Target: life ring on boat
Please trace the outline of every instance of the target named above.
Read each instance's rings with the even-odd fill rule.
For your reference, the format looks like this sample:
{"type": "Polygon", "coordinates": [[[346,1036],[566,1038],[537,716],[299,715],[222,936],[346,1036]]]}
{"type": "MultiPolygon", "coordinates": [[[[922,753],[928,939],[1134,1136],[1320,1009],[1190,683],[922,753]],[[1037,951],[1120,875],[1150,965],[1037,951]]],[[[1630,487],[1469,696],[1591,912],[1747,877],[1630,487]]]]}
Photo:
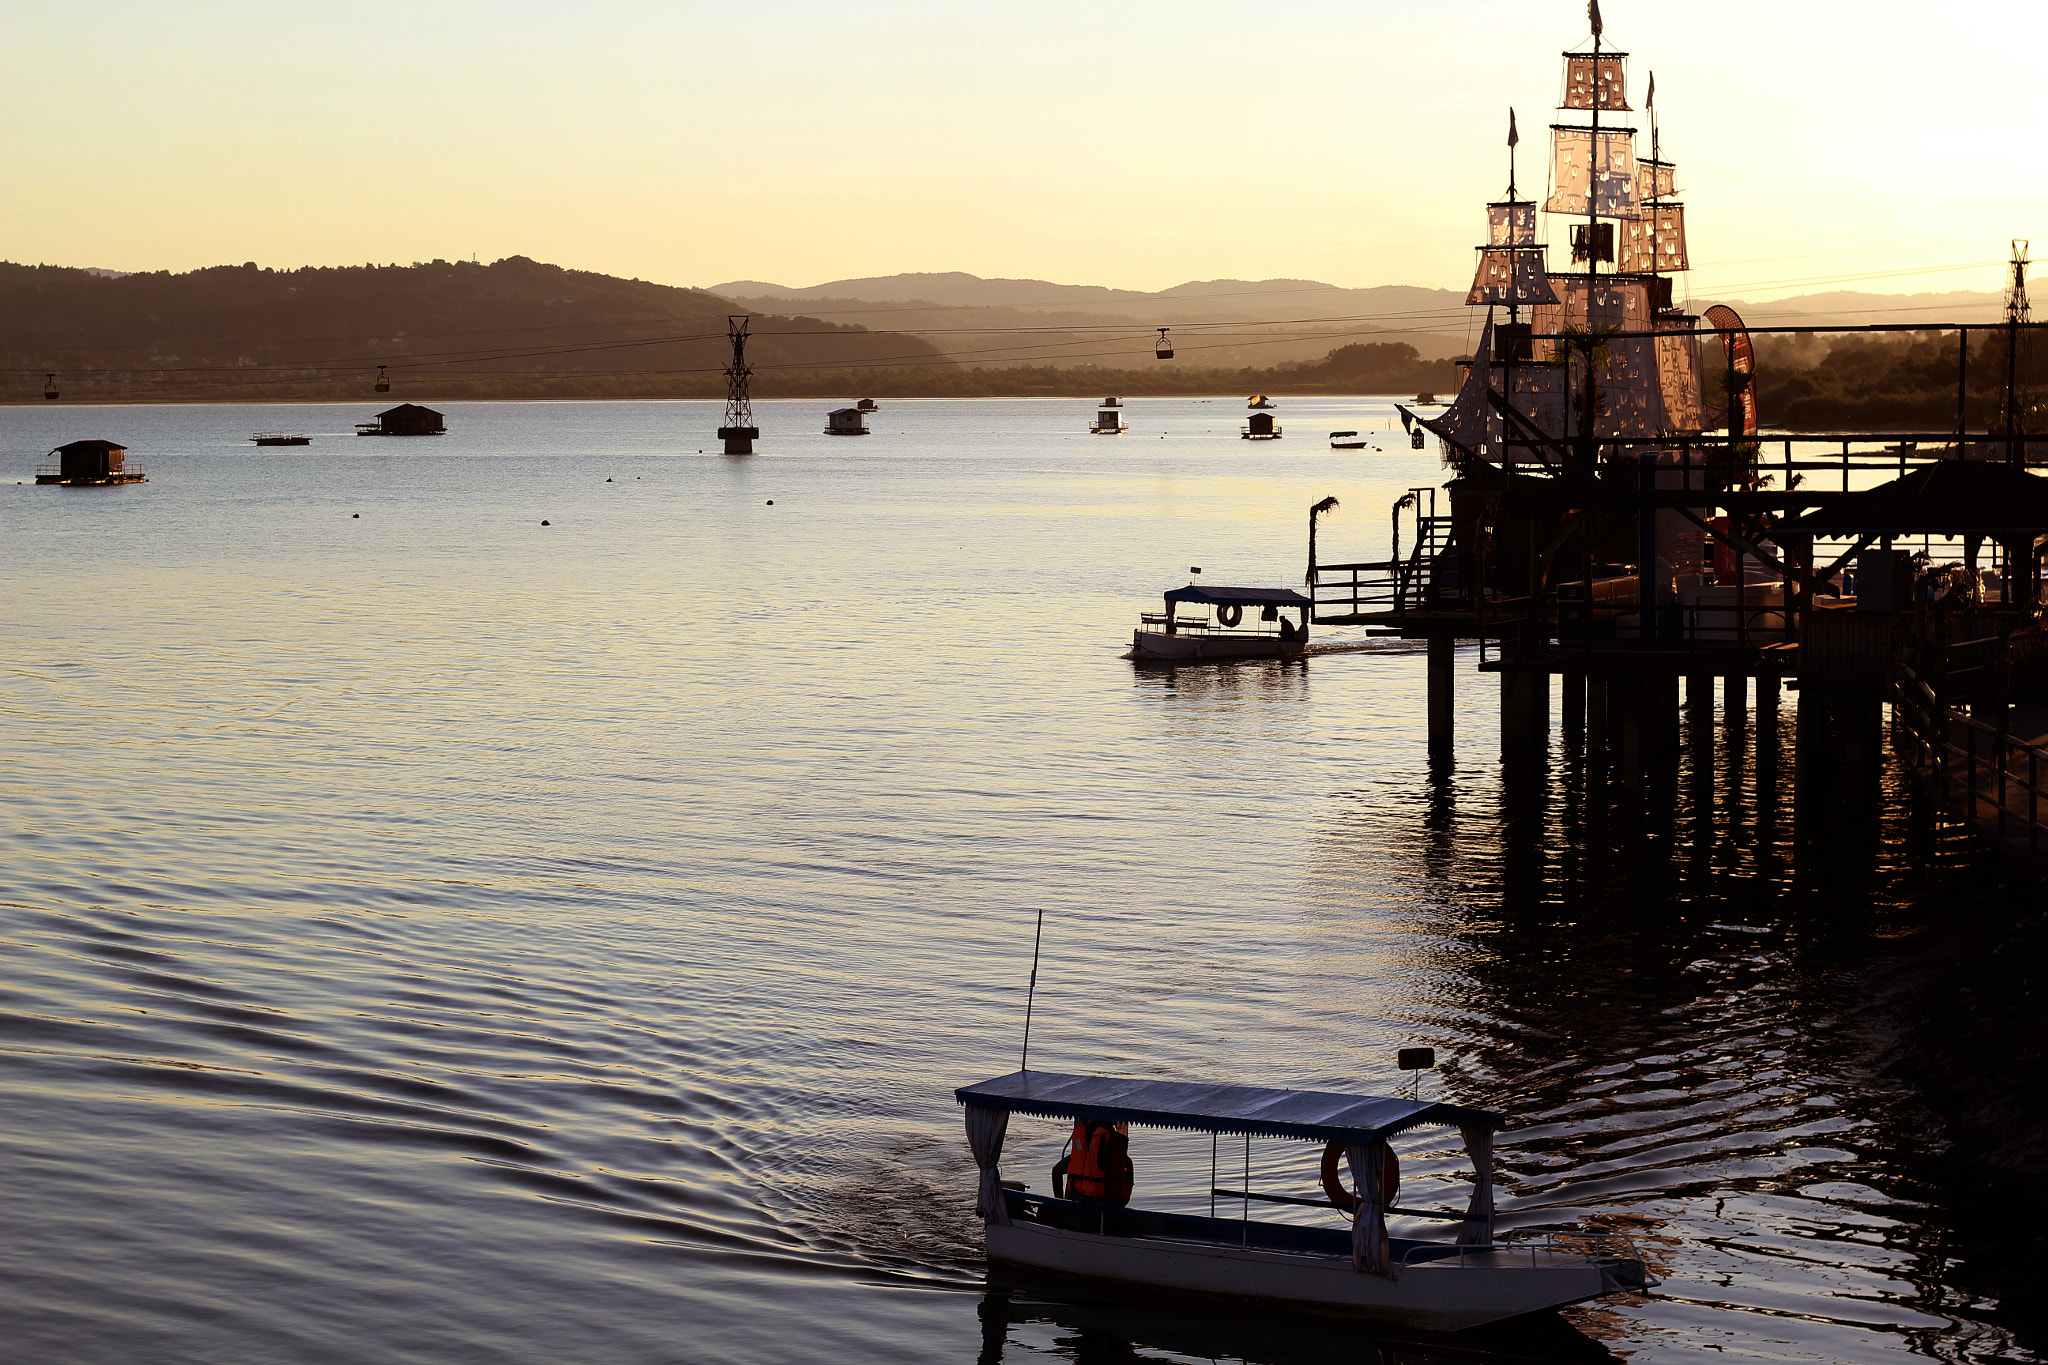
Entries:
{"type": "Polygon", "coordinates": [[[1344,1144],[1335,1140],[1326,1143],[1321,1162],[1321,1184],[1326,1195],[1333,1205],[1347,1212],[1354,1210],[1362,1201],[1345,1186],[1340,1172],[1344,1151],[1344,1144]]]}
{"type": "Polygon", "coordinates": [[[1219,606],[1217,610],[1217,619],[1222,626],[1229,628],[1237,626],[1242,618],[1242,607],[1237,604],[1219,606]]]}
{"type": "MultiPolygon", "coordinates": [[[[1326,1195],[1333,1205],[1347,1212],[1355,1210],[1362,1200],[1346,1186],[1342,1177],[1345,1144],[1333,1140],[1326,1144],[1321,1161],[1321,1184],[1326,1195]]],[[[1383,1146],[1382,1189],[1389,1191],[1397,1190],[1399,1181],[1398,1160],[1391,1147],[1383,1146]]],[[[1391,1203],[1391,1196],[1385,1201],[1391,1203]]]]}

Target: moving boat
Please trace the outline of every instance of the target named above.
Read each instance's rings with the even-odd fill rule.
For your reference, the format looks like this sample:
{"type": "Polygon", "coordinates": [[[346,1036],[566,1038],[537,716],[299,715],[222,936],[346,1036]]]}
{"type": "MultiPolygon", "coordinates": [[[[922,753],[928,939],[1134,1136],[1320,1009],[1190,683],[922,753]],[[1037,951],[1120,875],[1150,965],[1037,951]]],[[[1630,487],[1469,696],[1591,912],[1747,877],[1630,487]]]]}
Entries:
{"type": "Polygon", "coordinates": [[[1190,585],[1164,593],[1165,612],[1141,614],[1141,626],[1133,633],[1133,653],[1136,658],[1153,660],[1198,661],[1277,656],[1300,652],[1306,648],[1312,600],[1292,590],[1202,586],[1190,585]],[[1182,616],[1178,610],[1184,605],[1212,608],[1198,616],[1182,616]],[[1250,626],[1241,624],[1247,607],[1259,610],[1250,626]],[[1299,626],[1282,618],[1282,611],[1299,611],[1299,626]]]}
{"type": "Polygon", "coordinates": [[[1130,1284],[1258,1301],[1376,1320],[1429,1331],[1456,1331],[1518,1315],[1656,1286],[1641,1254],[1625,1237],[1564,1234],[1496,1239],[1493,1229],[1492,1135],[1506,1123],[1497,1113],[1412,1098],[1025,1071],[957,1089],[979,1175],[978,1200],[989,1260],[1130,1284]],[[1076,1121],[1076,1153],[1103,1151],[1097,1125],[1166,1128],[1244,1137],[1248,1173],[1250,1138],[1289,1138],[1323,1144],[1323,1199],[1213,1187],[1217,1167],[1212,1157],[1209,1217],[1128,1208],[1129,1165],[1123,1183],[1055,1174],[1052,1195],[1002,1178],[998,1164],[1012,1113],[1076,1121]],[[1458,1127],[1476,1172],[1464,1212],[1397,1206],[1400,1173],[1387,1139],[1420,1127],[1458,1127]],[[1249,1219],[1253,1200],[1343,1211],[1349,1227],[1316,1227],[1249,1219]],[[1388,1213],[1457,1223],[1458,1232],[1447,1242],[1394,1237],[1386,1230],[1388,1213]],[[1217,1198],[1241,1203],[1240,1218],[1216,1217],[1217,1198]],[[1101,1198],[1074,1191],[1083,1182],[1101,1198]]]}
{"type": "Polygon", "coordinates": [[[250,439],[258,446],[306,446],[311,444],[310,437],[298,434],[274,433],[256,433],[250,439]]]}

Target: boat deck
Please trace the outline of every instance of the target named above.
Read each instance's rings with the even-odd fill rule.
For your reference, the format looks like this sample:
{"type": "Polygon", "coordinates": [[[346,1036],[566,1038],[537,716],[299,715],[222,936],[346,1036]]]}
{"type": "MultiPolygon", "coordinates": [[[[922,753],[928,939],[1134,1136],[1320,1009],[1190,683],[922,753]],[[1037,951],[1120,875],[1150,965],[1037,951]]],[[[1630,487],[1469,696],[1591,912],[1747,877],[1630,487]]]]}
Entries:
{"type": "MultiPolygon", "coordinates": [[[[1111,1207],[1035,1195],[1007,1189],[1012,1218],[1072,1231],[1131,1238],[1166,1238],[1216,1245],[1330,1255],[1350,1259],[1351,1237],[1348,1227],[1320,1227],[1111,1207]]],[[[1450,1243],[1393,1238],[1391,1256],[1399,1264],[1417,1264],[1439,1258],[1457,1258],[1474,1250],[1450,1243]]]]}

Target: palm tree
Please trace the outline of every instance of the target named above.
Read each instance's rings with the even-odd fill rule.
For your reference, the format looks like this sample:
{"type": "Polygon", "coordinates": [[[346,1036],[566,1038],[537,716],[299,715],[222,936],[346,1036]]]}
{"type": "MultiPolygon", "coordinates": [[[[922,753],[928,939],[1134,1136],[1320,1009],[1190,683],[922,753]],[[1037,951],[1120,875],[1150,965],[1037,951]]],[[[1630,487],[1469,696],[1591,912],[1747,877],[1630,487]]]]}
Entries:
{"type": "Polygon", "coordinates": [[[1308,569],[1306,580],[1312,597],[1317,575],[1317,558],[1316,547],[1318,522],[1323,515],[1339,508],[1339,500],[1333,495],[1324,498],[1309,509],[1308,548],[1308,569]]]}

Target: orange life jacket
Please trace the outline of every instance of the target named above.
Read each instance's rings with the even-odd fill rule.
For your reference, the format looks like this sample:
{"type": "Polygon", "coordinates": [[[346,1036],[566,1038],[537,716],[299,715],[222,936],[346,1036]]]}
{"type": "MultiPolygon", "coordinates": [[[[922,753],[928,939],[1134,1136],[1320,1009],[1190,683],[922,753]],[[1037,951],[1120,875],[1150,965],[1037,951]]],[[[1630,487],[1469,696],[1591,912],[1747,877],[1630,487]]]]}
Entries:
{"type": "Polygon", "coordinates": [[[1127,1205],[1133,1191],[1134,1171],[1128,1155],[1128,1137],[1115,1126],[1083,1119],[1076,1122],[1071,1141],[1071,1150],[1066,1162],[1067,1190],[1069,1197],[1117,1206],[1127,1205]]]}

